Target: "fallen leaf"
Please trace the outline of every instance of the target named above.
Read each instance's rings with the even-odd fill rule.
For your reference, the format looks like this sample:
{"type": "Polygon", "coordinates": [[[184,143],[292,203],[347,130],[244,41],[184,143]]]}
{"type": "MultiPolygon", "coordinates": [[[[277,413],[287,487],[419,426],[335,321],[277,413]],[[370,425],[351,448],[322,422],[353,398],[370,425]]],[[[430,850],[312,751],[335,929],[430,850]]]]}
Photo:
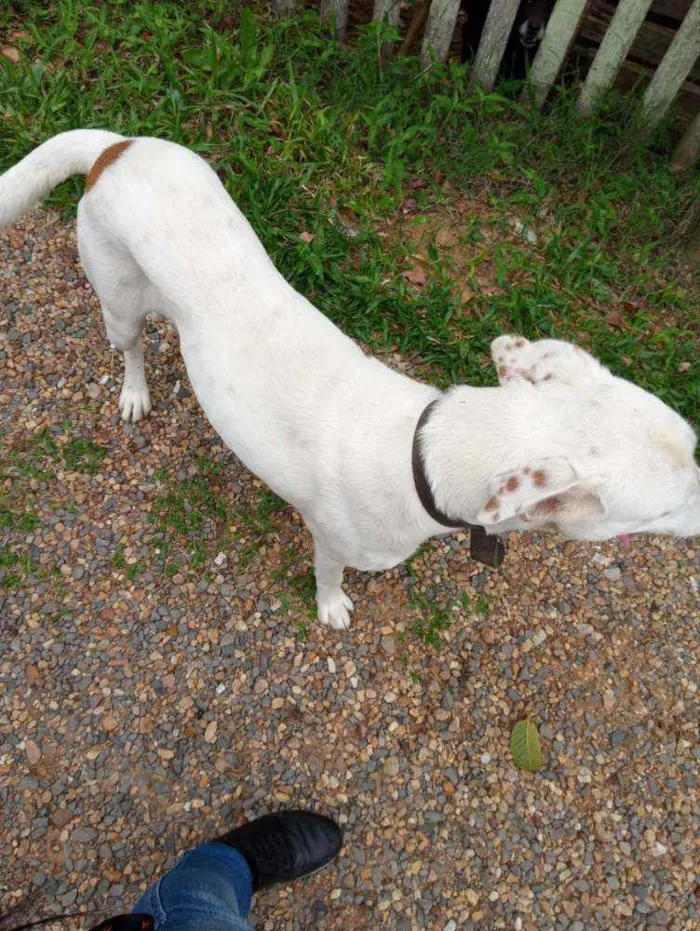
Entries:
{"type": "Polygon", "coordinates": [[[475,297],[473,290],[467,286],[463,286],[460,293],[460,301],[463,306],[468,303],[475,297]]]}
{"type": "Polygon", "coordinates": [[[516,723],[512,729],[510,741],[510,749],[516,768],[535,773],[541,769],[541,752],[538,732],[535,726],[528,718],[516,723]]]}
{"type": "Polygon", "coordinates": [[[303,231],[300,235],[301,240],[306,243],[312,243],[315,238],[315,234],[311,233],[307,231],[303,231]]]}
{"type": "Polygon", "coordinates": [[[617,311],[611,311],[606,315],[605,320],[610,326],[615,327],[620,327],[622,324],[622,319],[621,314],[617,311]]]}
{"type": "Polygon", "coordinates": [[[9,60],[16,64],[19,62],[20,57],[20,53],[18,49],[12,46],[5,46],[0,49],[0,53],[9,60]]]}
{"type": "Polygon", "coordinates": [[[405,279],[411,283],[421,286],[425,285],[427,280],[425,269],[418,265],[414,265],[411,269],[406,270],[402,274],[405,279]]]}
{"type": "Polygon", "coordinates": [[[439,246],[454,245],[456,241],[456,235],[452,230],[445,228],[441,228],[436,235],[436,242],[439,246]]]}
{"type": "Polygon", "coordinates": [[[690,370],[692,364],[688,361],[680,363],[678,367],[678,373],[684,373],[690,370]]]}

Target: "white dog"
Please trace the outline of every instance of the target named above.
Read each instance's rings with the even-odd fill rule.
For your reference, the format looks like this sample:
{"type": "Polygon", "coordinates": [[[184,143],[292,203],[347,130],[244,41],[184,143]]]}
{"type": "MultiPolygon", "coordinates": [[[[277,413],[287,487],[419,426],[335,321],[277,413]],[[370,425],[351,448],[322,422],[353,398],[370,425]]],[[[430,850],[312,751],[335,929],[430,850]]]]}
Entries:
{"type": "Polygon", "coordinates": [[[81,130],[61,134],[43,144],[0,178],[0,226],[10,223],[71,174],[88,173],[87,189],[78,209],[78,246],[86,273],[100,299],[109,341],[124,353],[125,375],[119,404],[124,420],[137,421],[151,410],[141,342],[141,328],[148,312],[161,313],[177,326],[187,371],[196,395],[214,428],[249,468],[298,509],[314,537],[319,619],[336,628],[348,628],[352,603],[342,590],[343,567],[380,571],[403,561],[427,538],[466,523],[482,525],[489,533],[553,527],[572,539],[599,540],[640,531],[688,536],[700,533],[700,472],[694,460],[695,435],[687,423],[657,398],[610,373],[582,349],[557,341],[501,336],[491,345],[501,387],[455,387],[446,393],[398,374],[368,356],[279,275],[253,230],[204,160],[178,145],[152,138],[127,139],[105,131],[81,130]]]}

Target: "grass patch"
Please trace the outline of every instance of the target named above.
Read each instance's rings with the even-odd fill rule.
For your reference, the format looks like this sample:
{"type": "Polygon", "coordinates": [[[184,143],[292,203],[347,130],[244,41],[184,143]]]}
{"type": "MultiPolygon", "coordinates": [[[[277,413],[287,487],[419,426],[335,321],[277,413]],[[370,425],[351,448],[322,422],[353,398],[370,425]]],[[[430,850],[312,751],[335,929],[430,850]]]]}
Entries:
{"type": "Polygon", "coordinates": [[[412,633],[420,642],[437,650],[442,644],[441,632],[448,630],[453,624],[453,614],[450,608],[441,608],[438,604],[427,597],[413,591],[409,600],[409,607],[421,609],[422,616],[412,625],[412,633]]]}
{"type": "MultiPolygon", "coordinates": [[[[155,497],[149,519],[159,536],[158,548],[165,559],[164,572],[171,577],[183,569],[201,572],[206,564],[212,561],[217,554],[235,545],[240,565],[248,565],[256,555],[266,536],[276,531],[273,518],[288,506],[268,488],[261,489],[250,506],[230,506],[221,464],[200,458],[196,464],[196,473],[184,481],[175,481],[159,469],[155,476],[156,481],[165,483],[165,489],[155,497]]],[[[132,581],[143,568],[139,562],[129,566],[127,575],[132,581]]]]}
{"type": "MultiPolygon", "coordinates": [[[[576,117],[573,94],[562,93],[544,115],[523,99],[470,88],[466,69],[456,64],[424,69],[417,58],[383,64],[377,50],[390,34],[382,25],[363,28],[347,48],[340,47],[311,11],[280,22],[247,8],[233,12],[227,0],[183,4],[117,0],[97,4],[66,1],[48,7],[32,1],[17,7],[19,64],[2,63],[0,89],[5,104],[0,163],[5,168],[51,134],[77,126],[103,125],[127,134],[163,136],[189,146],[210,160],[287,278],[350,334],[372,346],[398,349],[418,359],[426,377],[443,384],[458,379],[481,385],[494,379],[483,363],[490,339],[504,331],[518,331],[529,337],[556,335],[582,340],[619,374],[631,376],[697,422],[700,408],[695,287],[677,282],[668,244],[680,214],[700,193],[697,171],[678,179],[635,130],[635,100],[612,96],[594,121],[576,117]],[[479,191],[506,224],[516,215],[541,230],[536,249],[505,243],[483,247],[497,268],[498,288],[477,289],[467,311],[438,251],[433,257],[427,284],[417,288],[401,275],[411,258],[410,246],[378,236],[379,226],[401,208],[416,211],[472,200],[479,191]]],[[[73,208],[82,183],[72,181],[55,195],[54,202],[73,208]]]]}
{"type": "Polygon", "coordinates": [[[289,582],[291,589],[309,611],[311,617],[316,617],[316,586],[314,573],[312,568],[308,568],[304,573],[290,577],[289,582]]]}
{"type": "Polygon", "coordinates": [[[71,471],[81,472],[92,475],[99,472],[102,461],[107,454],[107,448],[102,447],[90,440],[82,438],[71,439],[63,448],[62,453],[66,467],[71,471]]]}
{"type": "Polygon", "coordinates": [[[224,493],[214,473],[205,467],[205,471],[183,482],[170,481],[164,493],[156,496],[148,518],[161,537],[159,548],[167,562],[165,572],[172,577],[181,567],[184,561],[173,553],[177,550],[185,556],[193,569],[202,568],[210,552],[222,533],[228,518],[228,510],[224,493]]]}

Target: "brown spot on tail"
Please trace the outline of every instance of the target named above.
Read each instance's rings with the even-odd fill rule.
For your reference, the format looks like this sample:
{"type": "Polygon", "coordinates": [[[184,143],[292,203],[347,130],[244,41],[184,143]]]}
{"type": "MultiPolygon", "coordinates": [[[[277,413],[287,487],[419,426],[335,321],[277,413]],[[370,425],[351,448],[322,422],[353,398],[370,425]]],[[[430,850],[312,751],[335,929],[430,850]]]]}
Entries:
{"type": "Polygon", "coordinates": [[[87,176],[86,187],[86,192],[92,189],[104,170],[114,163],[124,152],[131,144],[132,140],[125,140],[114,144],[105,149],[96,160],[87,176]]]}

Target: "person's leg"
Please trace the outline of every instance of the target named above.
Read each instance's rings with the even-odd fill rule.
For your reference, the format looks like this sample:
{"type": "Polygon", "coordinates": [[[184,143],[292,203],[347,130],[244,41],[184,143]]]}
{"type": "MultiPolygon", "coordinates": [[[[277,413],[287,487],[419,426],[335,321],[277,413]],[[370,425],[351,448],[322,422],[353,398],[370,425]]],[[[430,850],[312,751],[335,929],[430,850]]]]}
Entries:
{"type": "Polygon", "coordinates": [[[134,908],[134,912],[153,916],[154,931],[249,931],[250,926],[244,919],[249,912],[253,890],[252,874],[245,857],[235,848],[217,842],[203,844],[184,854],[174,868],[146,891],[134,908]]]}
{"type": "Polygon", "coordinates": [[[130,916],[117,916],[92,931],[160,931],[249,931],[250,925],[245,921],[253,894],[262,889],[308,875],[323,867],[337,856],[342,846],[342,833],[338,824],[323,816],[301,810],[262,816],[184,854],[175,867],[147,890],[138,902],[130,916]]]}

